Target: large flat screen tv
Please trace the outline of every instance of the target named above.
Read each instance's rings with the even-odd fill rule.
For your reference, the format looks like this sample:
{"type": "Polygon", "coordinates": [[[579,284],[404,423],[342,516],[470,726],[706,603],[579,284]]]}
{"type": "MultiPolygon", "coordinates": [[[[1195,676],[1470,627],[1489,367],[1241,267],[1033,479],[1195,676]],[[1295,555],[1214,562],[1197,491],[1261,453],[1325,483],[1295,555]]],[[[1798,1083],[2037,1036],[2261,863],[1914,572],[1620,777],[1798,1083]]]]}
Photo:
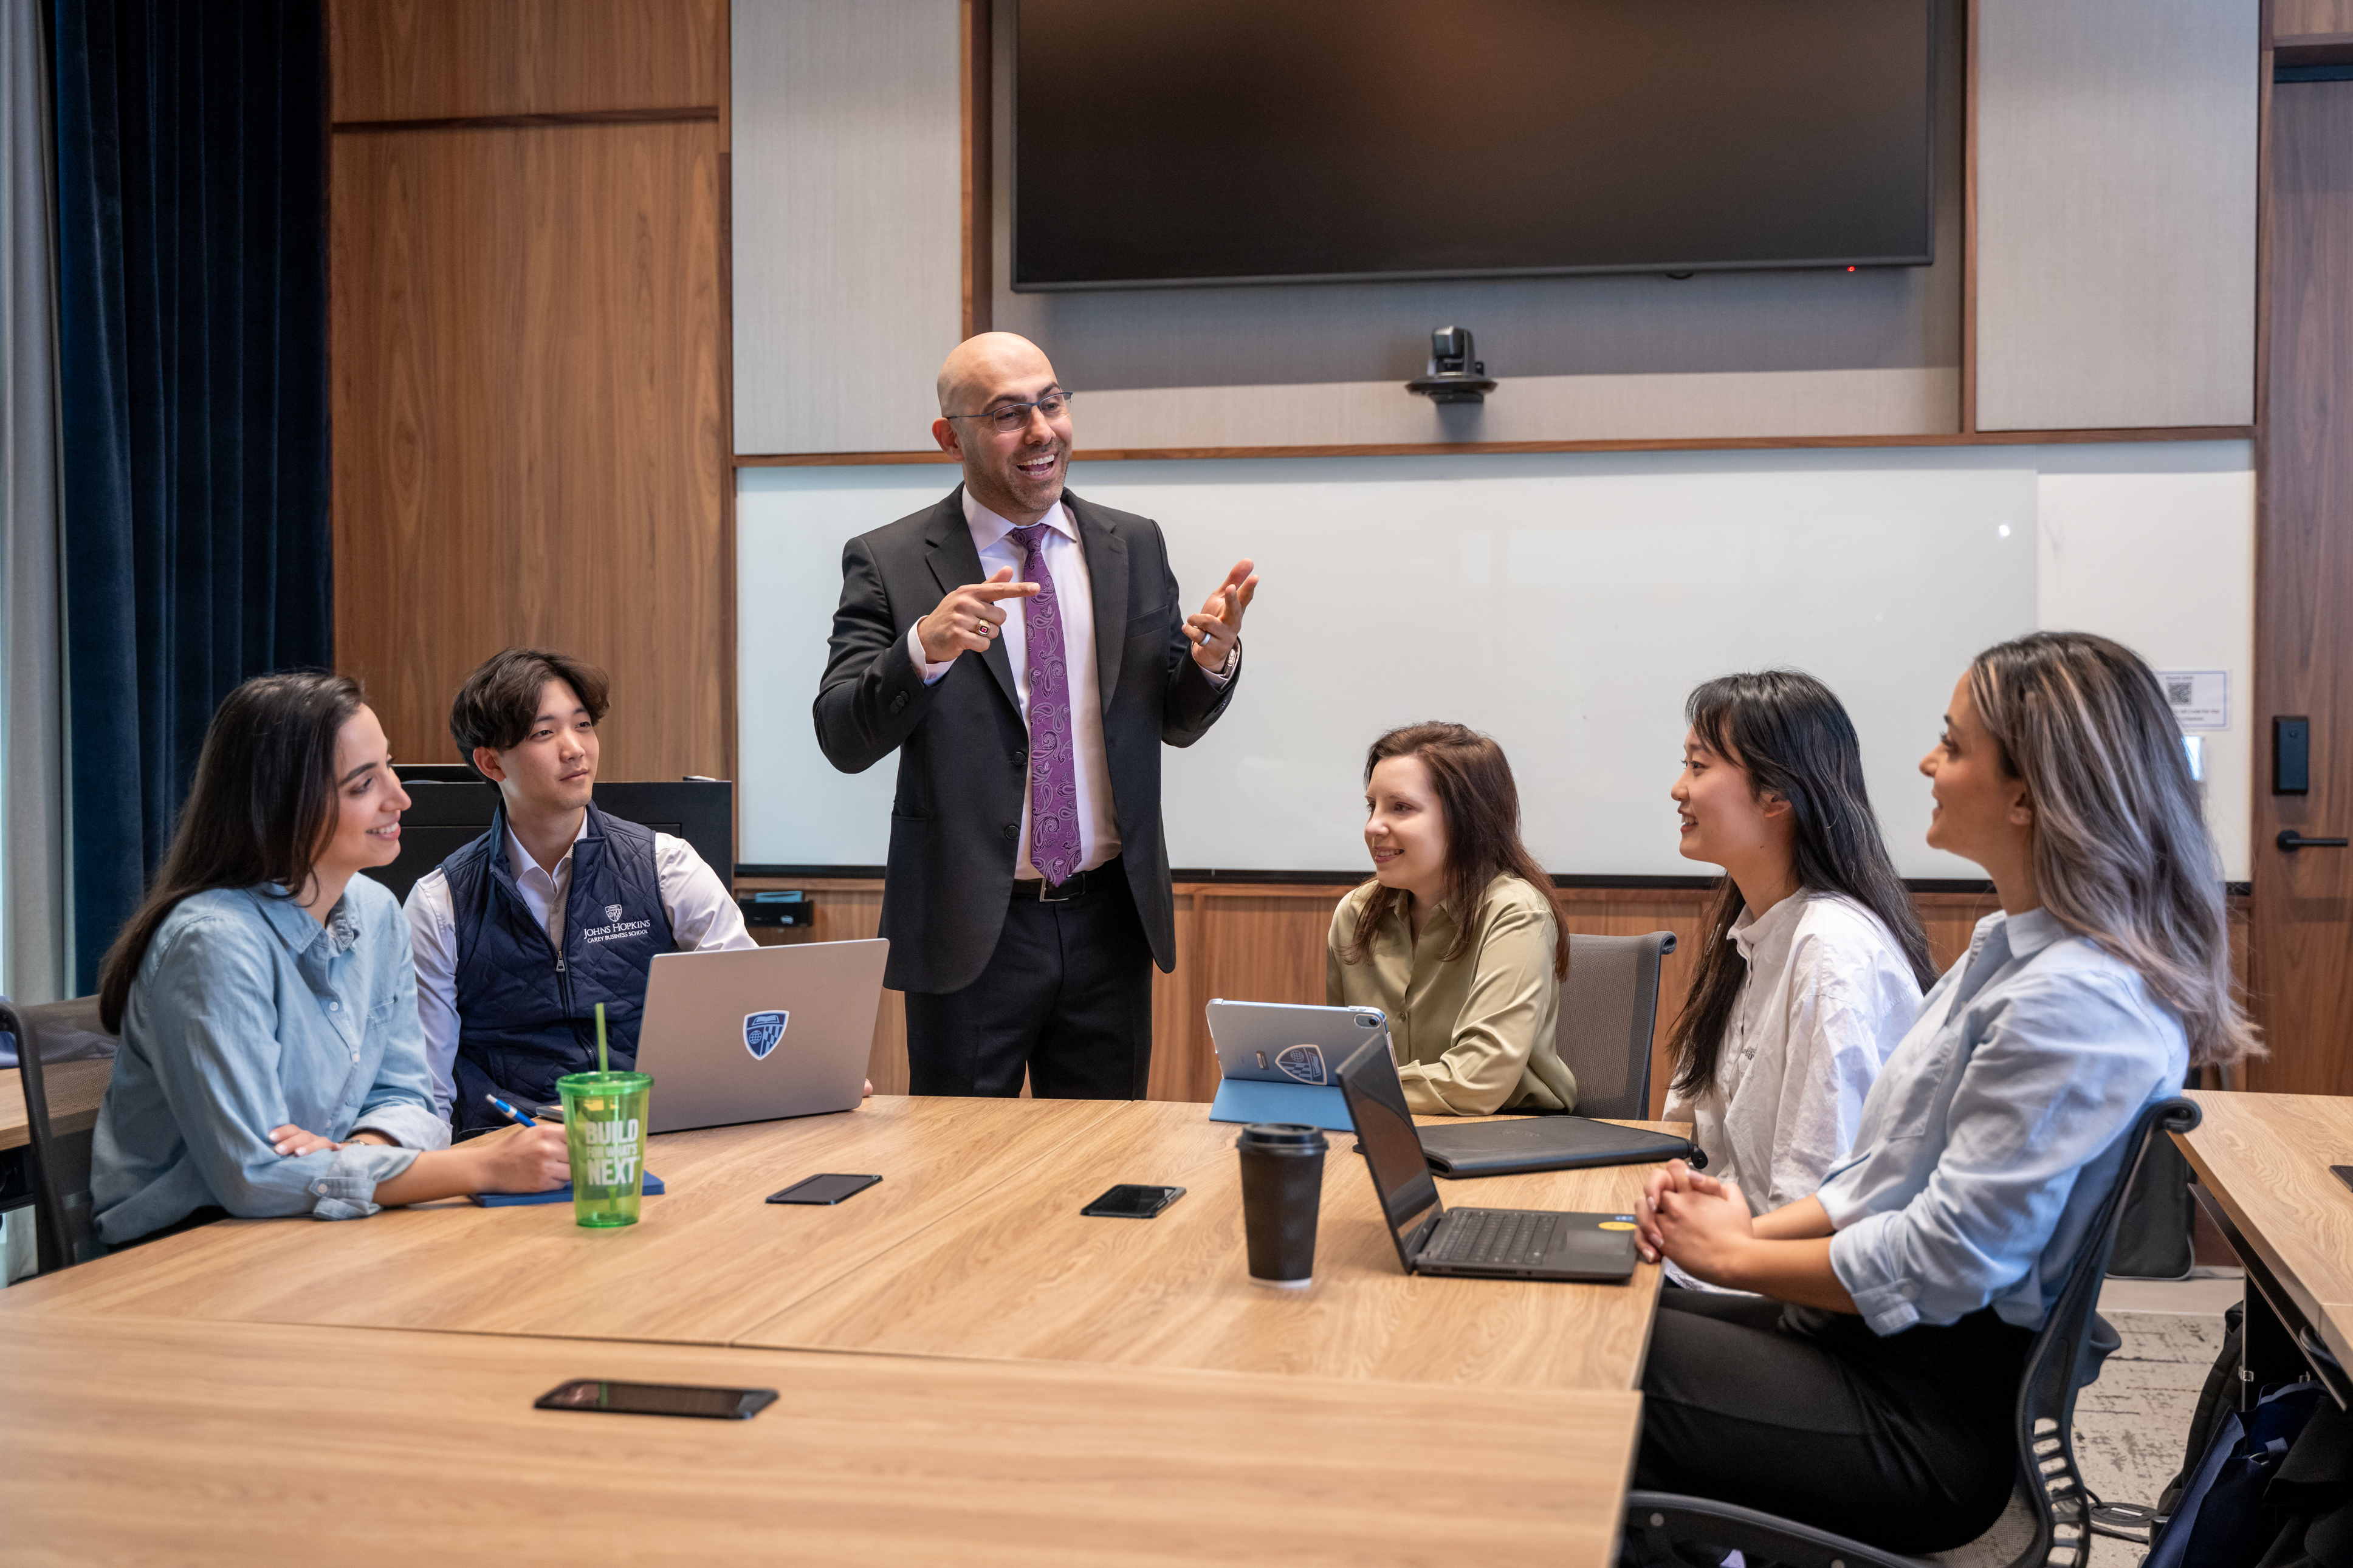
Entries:
{"type": "Polygon", "coordinates": [[[1240,283],[1615,272],[1925,265],[1933,259],[1936,0],[1015,0],[1012,288],[1019,291],[1240,283]]]}

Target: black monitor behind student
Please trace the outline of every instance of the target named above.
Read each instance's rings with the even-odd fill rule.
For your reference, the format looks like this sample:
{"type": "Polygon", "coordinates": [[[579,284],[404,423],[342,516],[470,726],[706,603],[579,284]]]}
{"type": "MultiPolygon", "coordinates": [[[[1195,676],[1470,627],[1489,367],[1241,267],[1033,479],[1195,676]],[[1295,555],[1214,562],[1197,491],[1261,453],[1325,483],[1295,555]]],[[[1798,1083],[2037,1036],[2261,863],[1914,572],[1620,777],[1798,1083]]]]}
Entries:
{"type": "Polygon", "coordinates": [[[437,1102],[462,1138],[502,1124],[487,1095],[526,1106],[554,1100],[557,1078],[591,1068],[596,1060],[595,1007],[604,1005],[611,1064],[633,1066],[649,963],[659,952],[754,946],[725,883],[683,839],[605,814],[592,801],[599,753],[597,726],[608,710],[609,683],[603,670],[555,651],[507,648],[470,674],[451,704],[450,730],[460,753],[500,791],[500,805],[488,830],[418,880],[406,902],[418,983],[418,1005],[437,1102]]]}

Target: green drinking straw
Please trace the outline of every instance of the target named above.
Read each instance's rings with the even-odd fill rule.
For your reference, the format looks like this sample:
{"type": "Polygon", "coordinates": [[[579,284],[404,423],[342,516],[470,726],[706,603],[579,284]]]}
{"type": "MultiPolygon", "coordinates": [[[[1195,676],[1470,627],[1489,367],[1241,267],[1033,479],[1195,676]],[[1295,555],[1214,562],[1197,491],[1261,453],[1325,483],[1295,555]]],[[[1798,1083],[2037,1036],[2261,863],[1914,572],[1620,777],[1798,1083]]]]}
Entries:
{"type": "Polygon", "coordinates": [[[609,1073],[605,1011],[605,1005],[599,1003],[595,1005],[598,1055],[598,1069],[600,1074],[609,1073]]]}

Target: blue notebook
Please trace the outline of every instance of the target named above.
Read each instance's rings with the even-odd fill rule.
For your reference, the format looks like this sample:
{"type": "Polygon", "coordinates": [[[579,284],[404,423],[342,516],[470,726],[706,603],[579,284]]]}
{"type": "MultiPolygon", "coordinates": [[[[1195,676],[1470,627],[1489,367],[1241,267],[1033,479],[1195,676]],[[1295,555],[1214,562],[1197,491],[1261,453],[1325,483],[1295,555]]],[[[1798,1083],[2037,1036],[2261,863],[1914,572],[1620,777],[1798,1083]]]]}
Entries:
{"type": "MultiPolygon", "coordinates": [[[[545,1192],[528,1194],[471,1194],[471,1201],[479,1206],[512,1206],[571,1202],[573,1198],[572,1185],[568,1183],[560,1187],[545,1192]]],[[[659,1176],[649,1172],[643,1176],[641,1196],[660,1195],[665,1190],[665,1185],[659,1176]]]]}

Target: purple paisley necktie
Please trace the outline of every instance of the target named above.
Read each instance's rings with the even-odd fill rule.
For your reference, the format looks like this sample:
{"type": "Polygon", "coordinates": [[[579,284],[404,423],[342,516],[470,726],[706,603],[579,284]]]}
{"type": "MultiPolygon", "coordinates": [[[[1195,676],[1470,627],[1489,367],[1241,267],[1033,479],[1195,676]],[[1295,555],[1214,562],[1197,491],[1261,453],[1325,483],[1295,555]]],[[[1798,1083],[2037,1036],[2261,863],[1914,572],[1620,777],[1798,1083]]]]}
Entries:
{"type": "Polygon", "coordinates": [[[1029,691],[1030,859],[1050,885],[1066,882],[1078,872],[1082,850],[1076,805],[1075,762],[1072,750],[1071,684],[1062,621],[1053,579],[1047,568],[1042,545],[1049,525],[1039,522],[1010,531],[1025,555],[1023,580],[1038,584],[1040,592],[1025,603],[1026,656],[1029,691]]]}

